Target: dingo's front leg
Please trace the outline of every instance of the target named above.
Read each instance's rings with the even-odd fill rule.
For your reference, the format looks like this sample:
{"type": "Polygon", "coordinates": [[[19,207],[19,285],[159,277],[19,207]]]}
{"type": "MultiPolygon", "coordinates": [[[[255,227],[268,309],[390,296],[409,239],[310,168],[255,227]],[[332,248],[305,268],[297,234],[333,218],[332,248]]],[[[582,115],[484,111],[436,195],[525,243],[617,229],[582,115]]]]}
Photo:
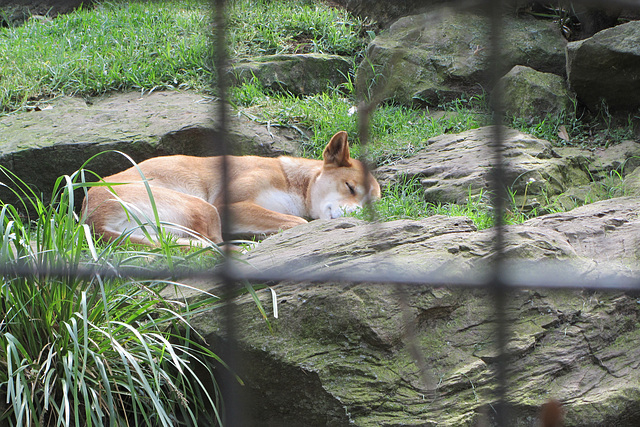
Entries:
{"type": "Polygon", "coordinates": [[[267,235],[274,234],[282,230],[285,230],[308,222],[305,219],[297,216],[279,213],[262,207],[250,201],[244,201],[231,204],[229,208],[232,219],[232,226],[231,230],[232,234],[247,235],[267,235]]]}

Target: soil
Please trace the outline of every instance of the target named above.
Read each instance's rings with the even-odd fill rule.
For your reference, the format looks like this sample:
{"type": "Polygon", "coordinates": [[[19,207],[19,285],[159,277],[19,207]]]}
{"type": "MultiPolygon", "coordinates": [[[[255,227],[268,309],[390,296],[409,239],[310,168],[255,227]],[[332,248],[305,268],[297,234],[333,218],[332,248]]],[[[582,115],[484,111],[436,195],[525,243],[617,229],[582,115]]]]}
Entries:
{"type": "Polygon", "coordinates": [[[51,18],[55,18],[57,15],[71,12],[82,6],[85,8],[93,5],[93,0],[2,0],[0,7],[0,26],[15,26],[20,25],[33,16],[51,18]]]}

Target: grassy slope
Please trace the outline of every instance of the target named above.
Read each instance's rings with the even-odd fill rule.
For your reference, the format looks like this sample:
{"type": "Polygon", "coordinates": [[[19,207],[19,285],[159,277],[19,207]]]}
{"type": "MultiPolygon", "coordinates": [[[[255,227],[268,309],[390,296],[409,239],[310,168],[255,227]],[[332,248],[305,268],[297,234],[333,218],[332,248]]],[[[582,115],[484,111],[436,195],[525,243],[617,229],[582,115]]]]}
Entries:
{"type": "MultiPolygon", "coordinates": [[[[105,2],[93,9],[80,11],[45,21],[33,19],[21,27],[0,29],[0,57],[3,63],[0,85],[0,112],[10,112],[21,108],[31,100],[62,94],[94,95],[117,90],[188,89],[209,90],[213,74],[209,52],[211,12],[205,0],[154,1],[105,2]]],[[[288,52],[309,51],[353,55],[365,47],[362,37],[363,23],[331,8],[317,6],[305,1],[273,2],[244,0],[233,2],[229,10],[229,50],[233,58],[288,52]]]]}

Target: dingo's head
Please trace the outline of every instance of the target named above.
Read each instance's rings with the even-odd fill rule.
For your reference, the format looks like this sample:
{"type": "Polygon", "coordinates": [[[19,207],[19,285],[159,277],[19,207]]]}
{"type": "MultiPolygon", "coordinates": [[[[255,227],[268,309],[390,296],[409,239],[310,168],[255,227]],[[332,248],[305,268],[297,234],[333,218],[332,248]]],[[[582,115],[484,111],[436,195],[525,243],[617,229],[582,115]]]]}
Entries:
{"type": "Polygon", "coordinates": [[[327,145],[323,153],[324,163],[320,174],[310,188],[311,210],[311,216],[315,218],[328,219],[340,217],[345,213],[352,212],[362,207],[365,203],[379,198],[381,193],[379,184],[372,174],[368,172],[360,161],[350,158],[350,155],[346,132],[342,131],[335,134],[327,145]]]}

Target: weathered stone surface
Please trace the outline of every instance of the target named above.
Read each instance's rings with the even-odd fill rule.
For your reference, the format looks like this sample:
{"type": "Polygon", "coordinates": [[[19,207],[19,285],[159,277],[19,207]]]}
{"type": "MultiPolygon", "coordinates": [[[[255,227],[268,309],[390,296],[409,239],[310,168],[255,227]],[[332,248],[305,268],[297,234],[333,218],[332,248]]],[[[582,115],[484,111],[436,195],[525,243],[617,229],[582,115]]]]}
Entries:
{"type": "Polygon", "coordinates": [[[317,54],[297,54],[293,55],[272,55],[254,58],[236,63],[231,67],[231,76],[235,83],[246,82],[256,79],[263,86],[276,92],[287,92],[297,95],[308,95],[323,92],[347,82],[347,77],[350,71],[351,63],[349,59],[337,55],[317,54]]]}
{"type": "MultiPolygon", "coordinates": [[[[407,105],[424,105],[435,106],[460,97],[464,94],[475,94],[491,90],[489,70],[489,22],[483,15],[466,12],[456,12],[444,10],[401,18],[374,39],[367,49],[367,60],[357,69],[356,86],[360,94],[388,99],[407,105]]],[[[563,74],[565,66],[565,42],[557,28],[550,23],[531,19],[520,19],[505,17],[504,33],[502,37],[505,73],[515,65],[525,65],[540,71],[563,74]]]]}
{"type": "MultiPolygon", "coordinates": [[[[307,425],[395,426],[400,425],[467,426],[490,425],[496,356],[492,300],[485,291],[416,285],[401,287],[366,284],[346,284],[333,280],[314,285],[297,281],[272,285],[278,296],[279,319],[269,319],[273,329],[270,333],[249,296],[238,299],[239,350],[247,359],[241,374],[252,402],[249,413],[254,425],[289,425],[303,418],[307,425]],[[416,362],[415,352],[425,359],[416,362]]],[[[623,294],[541,290],[513,290],[508,297],[509,345],[509,399],[513,426],[535,426],[539,407],[551,397],[563,401],[566,412],[565,426],[636,425],[640,420],[640,309],[636,299],[623,294]]],[[[377,266],[397,261],[401,278],[408,270],[422,276],[439,270],[456,271],[468,279],[482,281],[482,272],[470,269],[487,263],[491,258],[493,230],[476,231],[464,218],[434,217],[419,221],[403,221],[374,225],[347,218],[330,221],[315,221],[268,238],[245,256],[238,267],[263,272],[284,271],[293,277],[316,271],[376,273],[383,282],[385,269],[377,266]]],[[[640,203],[634,197],[603,202],[571,212],[546,216],[508,229],[506,239],[510,262],[523,258],[536,264],[555,259],[574,268],[575,280],[603,279],[611,273],[638,278],[639,269],[640,203]]],[[[229,345],[214,311],[202,315],[192,322],[211,342],[229,345]]],[[[565,275],[529,276],[543,284],[545,279],[569,280],[565,275]]],[[[260,295],[263,305],[272,312],[269,292],[260,295]]]]}
{"type": "Polygon", "coordinates": [[[640,169],[636,168],[636,169],[625,177],[623,182],[622,189],[625,195],[633,196],[638,198],[640,195],[640,169]]]}
{"type": "Polygon", "coordinates": [[[542,120],[548,115],[556,115],[569,110],[572,104],[571,97],[564,78],[555,74],[539,72],[531,68],[523,66],[516,66],[499,80],[503,93],[503,103],[504,111],[507,116],[515,116],[531,122],[542,120]]]}
{"type": "Polygon", "coordinates": [[[593,110],[598,110],[603,100],[611,110],[631,111],[640,107],[640,49],[640,21],[633,21],[601,31],[590,38],[576,42],[572,42],[567,45],[567,72],[570,86],[576,93],[578,99],[593,110]]]}
{"type": "MultiPolygon", "coordinates": [[[[640,141],[627,140],[615,145],[613,145],[605,149],[600,148],[590,151],[590,171],[594,176],[596,181],[600,175],[610,175],[614,171],[623,176],[635,170],[640,164],[640,141]]],[[[564,155],[565,151],[559,148],[558,152],[564,155]]],[[[582,150],[583,155],[587,150],[582,150]]]]}
{"type": "Polygon", "coordinates": [[[596,262],[606,264],[612,262],[619,262],[619,267],[628,265],[629,270],[636,272],[640,271],[640,218],[637,213],[640,203],[635,197],[623,197],[592,203],[566,212],[547,215],[526,221],[522,226],[530,226],[554,230],[563,234],[577,255],[592,259],[596,262]]]}
{"type": "MultiPolygon", "coordinates": [[[[94,155],[111,150],[118,150],[129,155],[137,162],[153,156],[172,154],[211,155],[220,153],[220,141],[217,137],[217,126],[213,119],[215,112],[215,103],[199,94],[184,92],[155,92],[144,95],[137,93],[114,94],[104,99],[97,99],[88,103],[80,98],[64,97],[43,104],[40,111],[22,112],[0,118],[0,164],[5,166],[32,187],[48,196],[56,179],[63,174],[72,174],[94,155]]],[[[235,153],[271,156],[292,153],[295,149],[295,140],[298,136],[289,131],[268,127],[240,117],[232,117],[229,145],[235,153]]],[[[107,153],[92,160],[86,167],[103,177],[132,166],[130,161],[120,154],[107,153]]],[[[10,192],[0,189],[0,199],[9,203],[12,196],[10,192]]]]}
{"type": "Polygon", "coordinates": [[[613,145],[607,148],[585,149],[574,147],[558,147],[554,149],[571,167],[587,171],[591,182],[577,185],[572,185],[552,201],[562,209],[569,210],[595,201],[628,195],[636,194],[635,176],[638,176],[638,166],[640,166],[640,143],[633,141],[624,141],[619,144],[613,145]]]}
{"type": "MultiPolygon", "coordinates": [[[[490,144],[493,138],[492,128],[485,127],[453,135],[444,135],[432,139],[426,148],[412,157],[401,160],[395,164],[379,168],[376,173],[381,185],[392,185],[402,179],[418,179],[425,189],[425,197],[428,202],[465,204],[470,196],[475,196],[490,189],[490,173],[494,158],[490,144]]],[[[503,153],[505,164],[505,185],[514,195],[518,206],[532,206],[540,203],[541,196],[552,197],[562,193],[567,187],[589,183],[588,173],[580,165],[566,159],[560,158],[549,142],[532,137],[513,130],[506,130],[503,153]]]]}
{"type": "MultiPolygon", "coordinates": [[[[494,247],[494,229],[476,231],[475,226],[465,217],[433,216],[421,221],[403,220],[377,224],[369,224],[350,218],[327,221],[314,221],[309,225],[288,230],[277,237],[264,240],[257,251],[251,251],[242,259],[249,264],[243,268],[248,274],[253,268],[267,276],[279,274],[303,277],[311,275],[341,275],[356,271],[364,278],[379,280],[399,274],[407,282],[431,275],[455,281],[461,278],[467,278],[472,269],[478,274],[493,255],[494,247]],[[328,236],[313,240],[312,236],[328,236]],[[394,272],[400,265],[401,273],[394,272]]],[[[530,220],[521,225],[506,227],[505,254],[514,261],[542,262],[552,260],[566,260],[580,268],[587,268],[593,279],[598,279],[603,274],[615,273],[624,276],[640,272],[640,250],[640,218],[637,214],[640,202],[630,196],[597,202],[566,212],[547,215],[530,220]]],[[[477,277],[478,284],[483,278],[477,277]]]]}

